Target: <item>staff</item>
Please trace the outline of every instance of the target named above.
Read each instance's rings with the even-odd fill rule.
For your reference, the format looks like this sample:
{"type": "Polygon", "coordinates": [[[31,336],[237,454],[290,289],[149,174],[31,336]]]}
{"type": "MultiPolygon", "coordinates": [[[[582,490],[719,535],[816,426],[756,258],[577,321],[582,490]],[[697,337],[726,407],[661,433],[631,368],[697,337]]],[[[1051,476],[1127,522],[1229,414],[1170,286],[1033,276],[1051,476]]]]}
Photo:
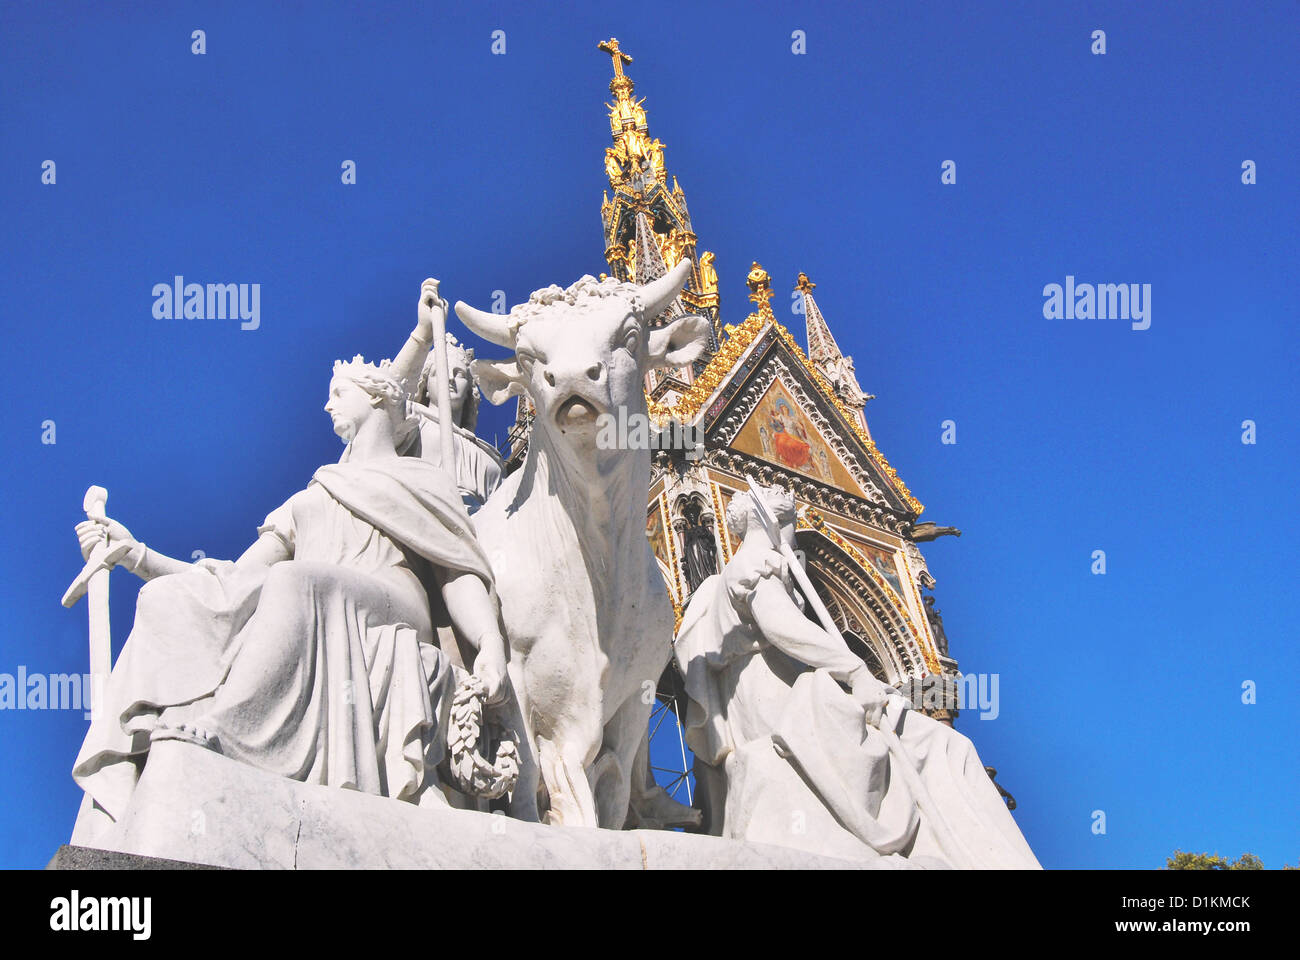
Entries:
{"type": "Polygon", "coordinates": [[[456,477],[450,398],[450,379],[446,335],[446,315],[449,304],[438,295],[438,280],[426,281],[426,286],[432,283],[432,293],[426,295],[425,305],[430,308],[432,313],[435,362],[435,370],[437,381],[437,408],[440,422],[439,439],[441,462],[444,469],[456,477]]]}
{"type": "MultiPolygon", "coordinates": [[[[929,792],[921,780],[896,733],[886,721],[875,728],[883,738],[903,779],[935,833],[940,845],[949,855],[957,869],[970,868],[975,865],[972,857],[947,824],[929,792]]],[[[786,560],[790,570],[825,631],[832,637],[844,642],[828,610],[814,589],[810,579],[790,546],[781,535],[780,526],[763,497],[762,488],[749,478],[750,493],[755,505],[756,514],[774,546],[786,560]]]]}

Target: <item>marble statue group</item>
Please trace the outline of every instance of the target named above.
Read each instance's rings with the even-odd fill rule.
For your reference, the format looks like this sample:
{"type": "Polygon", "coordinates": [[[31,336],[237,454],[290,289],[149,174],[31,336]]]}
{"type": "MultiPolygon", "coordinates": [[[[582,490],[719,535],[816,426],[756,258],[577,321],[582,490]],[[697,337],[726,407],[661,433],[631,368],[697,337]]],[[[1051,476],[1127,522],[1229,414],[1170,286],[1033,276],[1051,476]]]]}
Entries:
{"type": "Polygon", "coordinates": [[[72,842],[92,847],[109,842],[157,743],[176,740],[289,780],[390,798],[390,802],[488,812],[559,828],[674,828],[856,861],[890,858],[933,867],[1038,867],[968,738],[914,709],[849,650],[811,590],[794,551],[795,502],[781,488],[756,486],[733,499],[725,519],[740,545],[723,570],[700,581],[674,638],[674,609],[644,532],[651,452],[598,444],[598,422],[604,414],[647,415],[644,381],[650,369],[691,363],[708,342],[707,322],[667,312],[688,277],[689,259],[645,286],[587,276],[567,288],[550,285],[504,315],[454,306],[467,329],[510,355],[481,359],[446,333],[447,304],[431,279],[421,289],[416,326],[391,360],[335,362],[324,407],[345,450],[262,521],[250,546],[235,560],[180,561],[153,551],[104,510],[102,489],[76,530],[86,567],[64,602],[88,595],[93,670],[106,674],[72,775],[85,794],[72,842]],[[696,796],[690,807],[673,800],[650,776],[647,732],[656,681],[674,660],[686,687],[685,739],[695,756],[696,796]],[[508,476],[498,452],[474,434],[480,392],[492,404],[524,396],[534,412],[526,457],[508,476]],[[114,664],[96,618],[106,607],[107,572],[116,564],[143,578],[132,628],[114,664]]]}

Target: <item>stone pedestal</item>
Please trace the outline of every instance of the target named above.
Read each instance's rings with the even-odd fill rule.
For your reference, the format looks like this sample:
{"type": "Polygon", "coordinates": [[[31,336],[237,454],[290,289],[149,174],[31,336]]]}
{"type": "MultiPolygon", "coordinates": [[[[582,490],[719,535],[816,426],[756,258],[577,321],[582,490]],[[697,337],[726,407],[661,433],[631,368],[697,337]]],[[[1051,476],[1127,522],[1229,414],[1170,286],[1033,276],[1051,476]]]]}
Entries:
{"type": "Polygon", "coordinates": [[[98,844],[105,849],[62,847],[49,867],[118,869],[159,865],[139,858],[173,861],[173,866],[207,866],[248,869],[410,868],[418,869],[524,868],[528,869],[859,868],[905,869],[913,866],[897,856],[857,862],[819,856],[783,847],[666,831],[619,831],[545,826],[441,806],[423,808],[377,796],[296,782],[251,768],[181,741],[155,743],[127,815],[98,844]]]}

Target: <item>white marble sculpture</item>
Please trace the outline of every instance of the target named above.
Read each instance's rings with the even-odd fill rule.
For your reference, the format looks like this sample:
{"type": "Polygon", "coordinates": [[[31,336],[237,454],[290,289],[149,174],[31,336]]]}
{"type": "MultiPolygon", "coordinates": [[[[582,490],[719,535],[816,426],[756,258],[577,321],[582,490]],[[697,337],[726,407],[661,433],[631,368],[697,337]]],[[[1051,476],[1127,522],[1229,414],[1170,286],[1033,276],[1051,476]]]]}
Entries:
{"type": "MultiPolygon", "coordinates": [[[[183,796],[200,797],[200,807],[279,836],[279,852],[256,863],[298,864],[302,822],[288,843],[258,797],[275,791],[281,805],[311,804],[340,836],[317,838],[300,849],[331,850],[345,865],[446,863],[428,839],[408,861],[400,837],[365,838],[372,823],[416,823],[402,814],[310,792],[336,787],[419,805],[429,824],[456,822],[479,838],[497,833],[472,820],[440,819],[449,799],[506,797],[516,819],[592,827],[698,825],[702,813],[673,801],[648,775],[647,729],[658,679],[673,656],[671,602],[643,529],[650,449],[600,440],[603,415],[631,424],[648,413],[643,378],[654,367],[688,365],[708,341],[707,321],[693,316],[661,317],[688,277],[687,260],[647,286],[584,277],[567,289],[550,286],[504,316],[455,307],[472,331],[515,352],[508,361],[475,360],[445,334],[446,305],[432,279],[422,287],[418,325],[394,361],[336,363],[326,409],[347,448],[267,518],[239,560],[184,562],[153,552],[105,513],[105,491],[91,487],[77,533],[87,565],[64,599],[90,598],[92,670],[108,676],[72,774],[86,794],[72,842],[229,865],[247,864],[246,841],[196,842],[177,827],[183,796]],[[525,463],[507,479],[472,433],[475,377],[492,403],[527,394],[535,411],[525,463]],[[134,624],[116,665],[108,666],[107,571],[116,563],[143,577],[134,624]],[[189,769],[215,778],[201,790],[181,781],[189,769]]],[[[683,620],[675,651],[688,696],[687,740],[694,752],[706,830],[738,843],[694,836],[663,845],[637,839],[642,866],[651,848],[683,856],[696,847],[712,863],[851,864],[873,866],[1037,867],[1037,862],[998,796],[968,738],[914,711],[848,650],[793,555],[794,501],[784,493],[756,489],[733,499],[727,521],[742,543],[723,571],[700,584],[683,620]],[[806,596],[823,626],[803,615],[806,596]]]]}
{"type": "Polygon", "coordinates": [[[147,548],[116,521],[97,515],[77,526],[84,556],[107,551],[144,579],[133,628],[104,690],[72,774],[87,795],[73,841],[90,844],[125,813],[153,740],[181,739],[216,750],[228,757],[298,781],[342,787],[419,803],[445,803],[434,770],[445,750],[446,720],[456,676],[434,642],[433,611],[442,607],[461,638],[478,651],[474,666],[485,699],[497,700],[506,694],[505,653],[490,565],[475,537],[454,479],[436,465],[396,453],[414,422],[407,417],[405,393],[388,364],[377,366],[356,360],[336,364],[325,409],[348,446],[344,461],[318,469],[310,484],[268,515],[255,542],[237,561],[179,562],[147,548]]]}
{"type": "MultiPolygon", "coordinates": [[[[461,346],[453,335],[445,334],[448,375],[448,404],[452,425],[452,453],[456,480],[469,513],[475,512],[500,485],[505,467],[497,450],[475,434],[479,402],[479,390],[472,366],[474,351],[461,346]]],[[[393,361],[394,373],[405,384],[415,410],[420,416],[419,429],[403,452],[442,466],[442,431],[438,413],[439,373],[437,362],[438,351],[433,349],[435,319],[445,323],[446,303],[438,296],[437,281],[427,279],[422,287],[417,325],[393,361]]]]}
{"type": "Polygon", "coordinates": [[[675,653],[689,696],[686,741],[695,753],[698,793],[710,832],[727,837],[785,845],[824,855],[858,859],[900,854],[921,865],[958,867],[1037,868],[1038,863],[991,782],[969,738],[911,709],[905,699],[872,675],[865,663],[850,651],[821,607],[823,627],[806,617],[796,579],[815,607],[820,605],[794,555],[795,503],[788,493],[772,488],[734,497],[726,520],[741,544],[721,574],[710,577],[695,593],[678,632],[675,653]]]}
{"type": "Polygon", "coordinates": [[[643,382],[649,368],[689,364],[706,345],[707,321],[683,316],[657,327],[651,326],[681,290],[691,265],[686,258],[667,275],[644,286],[585,277],[567,289],[551,285],[505,315],[486,313],[457,302],[456,312],[474,333],[515,353],[505,362],[475,361],[474,368],[488,400],[498,405],[512,395],[527,394],[536,409],[526,460],[473,517],[476,532],[492,560],[510,649],[509,670],[523,732],[520,779],[512,801],[512,816],[536,820],[538,776],[548,798],[547,823],[621,828],[632,811],[640,821],[664,823],[690,814],[647,781],[646,735],[655,686],[670,659],[673,612],[666,588],[643,531],[650,470],[649,449],[601,449],[597,442],[599,417],[624,413],[628,423],[647,413],[643,382]]]}

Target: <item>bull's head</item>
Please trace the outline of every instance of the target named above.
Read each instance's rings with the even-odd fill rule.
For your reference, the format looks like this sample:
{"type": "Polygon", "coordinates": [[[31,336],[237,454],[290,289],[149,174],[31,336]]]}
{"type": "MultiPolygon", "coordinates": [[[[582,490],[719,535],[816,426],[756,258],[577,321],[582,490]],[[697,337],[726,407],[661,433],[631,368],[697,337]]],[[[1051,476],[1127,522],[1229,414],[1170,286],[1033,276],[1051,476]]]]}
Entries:
{"type": "Polygon", "coordinates": [[[695,359],[707,344],[708,322],[699,316],[683,316],[653,330],[649,325],[673,302],[689,274],[691,263],[685,258],[663,277],[643,286],[586,276],[566,290],[555,286],[532,293],[528,303],[515,306],[508,315],[486,313],[457,301],[455,312],[470,329],[488,341],[514,350],[514,359],[503,361],[474,360],[473,367],[485,397],[496,405],[513,395],[528,394],[536,408],[537,426],[565,434],[568,444],[594,438],[598,420],[603,414],[645,413],[644,375],[655,367],[684,365],[695,359]]]}

